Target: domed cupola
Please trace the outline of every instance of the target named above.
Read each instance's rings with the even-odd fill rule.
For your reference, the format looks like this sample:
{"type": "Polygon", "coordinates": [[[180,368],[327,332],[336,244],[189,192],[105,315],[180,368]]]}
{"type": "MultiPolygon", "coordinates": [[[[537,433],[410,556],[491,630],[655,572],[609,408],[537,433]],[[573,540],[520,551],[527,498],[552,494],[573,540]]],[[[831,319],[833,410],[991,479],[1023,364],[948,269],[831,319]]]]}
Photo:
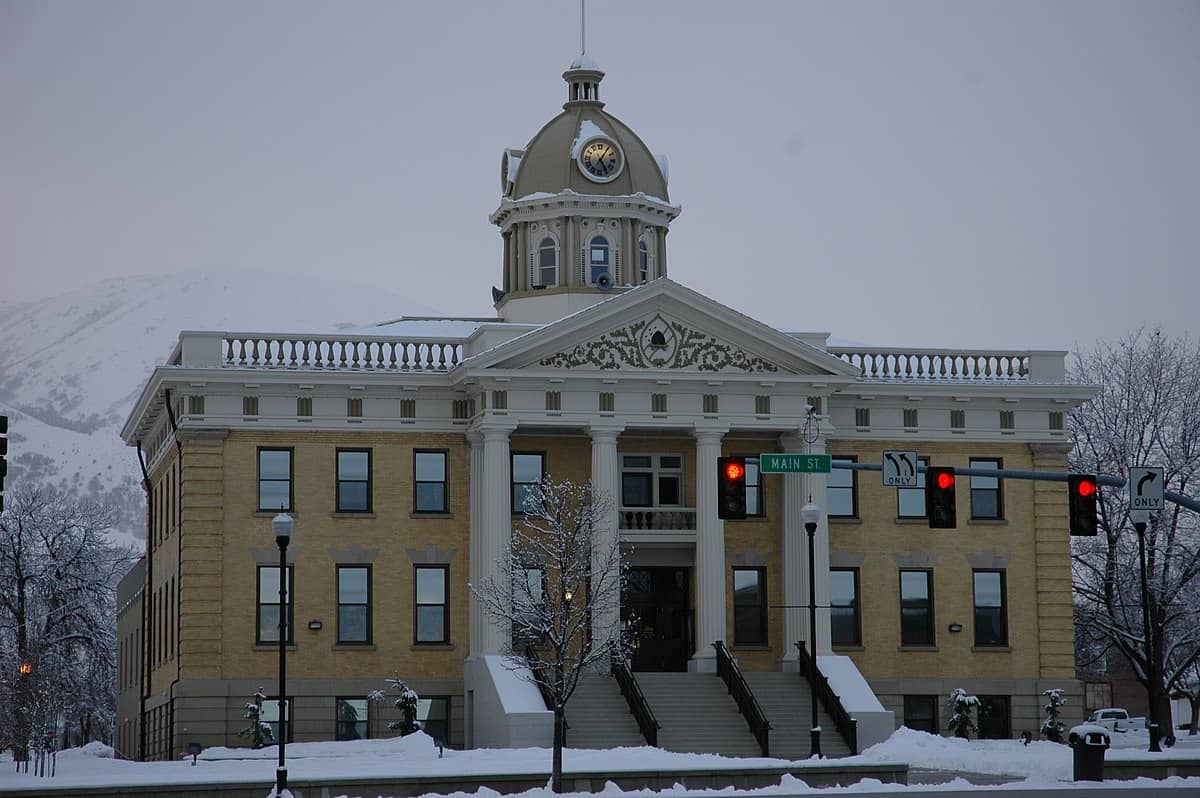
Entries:
{"type": "Polygon", "coordinates": [[[561,75],[568,85],[568,97],[562,112],[545,124],[523,149],[505,149],[501,164],[501,204],[489,219],[501,229],[504,245],[503,288],[493,288],[493,297],[502,318],[510,321],[549,322],[634,286],[666,275],[666,232],[681,207],[669,203],[666,156],[655,155],[629,127],[605,110],[598,91],[605,72],[583,51],[561,75]]]}

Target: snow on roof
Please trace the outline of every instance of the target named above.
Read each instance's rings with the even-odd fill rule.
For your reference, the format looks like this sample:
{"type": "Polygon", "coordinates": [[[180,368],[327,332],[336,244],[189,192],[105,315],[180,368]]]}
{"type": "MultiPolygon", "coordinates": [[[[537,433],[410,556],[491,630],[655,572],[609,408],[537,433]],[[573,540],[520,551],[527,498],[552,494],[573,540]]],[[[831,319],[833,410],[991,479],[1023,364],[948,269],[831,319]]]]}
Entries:
{"type": "Polygon", "coordinates": [[[848,656],[836,655],[818,655],[818,665],[822,673],[826,676],[833,691],[840,699],[846,711],[852,715],[857,712],[881,712],[885,711],[866,681],[848,656]]]}
{"type": "Polygon", "coordinates": [[[579,54],[571,63],[567,70],[574,70],[578,69],[589,70],[598,72],[602,72],[602,70],[594,59],[585,52],[579,54]]]}
{"type": "Polygon", "coordinates": [[[657,153],[654,157],[665,181],[669,183],[669,162],[665,153],[657,153]]]}
{"type": "Polygon", "coordinates": [[[612,137],[588,118],[581,120],[578,134],[571,147],[571,159],[577,159],[583,145],[589,140],[598,136],[612,137]]]}
{"type": "Polygon", "coordinates": [[[487,321],[476,319],[432,318],[402,318],[396,320],[344,331],[356,335],[404,336],[442,338],[467,338],[487,321]]]}

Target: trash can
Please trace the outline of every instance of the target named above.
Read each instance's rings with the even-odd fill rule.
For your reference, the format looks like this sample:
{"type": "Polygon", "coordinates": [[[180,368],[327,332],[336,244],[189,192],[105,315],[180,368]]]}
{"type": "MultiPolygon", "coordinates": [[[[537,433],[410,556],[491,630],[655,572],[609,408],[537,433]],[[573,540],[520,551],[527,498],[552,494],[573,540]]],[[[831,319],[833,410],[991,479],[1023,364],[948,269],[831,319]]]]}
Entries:
{"type": "Polygon", "coordinates": [[[1069,744],[1073,750],[1073,781],[1103,781],[1103,775],[1105,751],[1110,747],[1110,735],[1104,727],[1091,724],[1082,724],[1071,729],[1068,738],[1069,744]]]}

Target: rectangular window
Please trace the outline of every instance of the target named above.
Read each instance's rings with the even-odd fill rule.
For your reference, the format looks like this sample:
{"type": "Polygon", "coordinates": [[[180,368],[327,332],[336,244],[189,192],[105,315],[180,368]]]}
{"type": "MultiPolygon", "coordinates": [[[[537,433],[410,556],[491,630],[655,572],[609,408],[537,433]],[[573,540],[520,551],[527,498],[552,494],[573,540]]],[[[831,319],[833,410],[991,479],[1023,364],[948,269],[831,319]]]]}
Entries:
{"type": "Polygon", "coordinates": [[[1015,427],[1015,411],[1000,411],[1000,415],[999,419],[1000,425],[1000,429],[1005,430],[1013,430],[1015,427]]]}
{"type": "MultiPolygon", "coordinates": [[[[856,472],[850,469],[838,468],[834,467],[826,479],[826,499],[829,509],[827,514],[831,517],[857,517],[856,472]]],[[[833,459],[853,462],[857,462],[857,457],[849,456],[833,455],[833,459]]]]}
{"type": "Polygon", "coordinates": [[[205,412],[205,397],[202,395],[188,395],[188,413],[191,415],[203,415],[205,412]]]}
{"type": "Polygon", "coordinates": [[[614,412],[615,400],[615,394],[611,392],[599,392],[598,407],[599,411],[609,413],[614,412]]]}
{"type": "Polygon", "coordinates": [[[761,416],[770,415],[771,411],[771,397],[768,395],[756,395],[755,398],[756,414],[761,416]]]}
{"type": "Polygon", "coordinates": [[[449,721],[449,697],[431,697],[418,699],[417,720],[424,732],[435,740],[444,742],[448,739],[449,721]]]}
{"type": "Polygon", "coordinates": [[[492,406],[494,410],[507,410],[507,390],[492,390],[492,406]]]}
{"type": "Polygon", "coordinates": [[[1010,696],[1004,695],[979,695],[978,717],[979,739],[1009,739],[1011,735],[1011,705],[1010,696]]]}
{"type": "Polygon", "coordinates": [[[973,572],[974,592],[974,641],[976,646],[1006,646],[1008,642],[1006,615],[1005,576],[1004,571],[992,570],[977,570],[973,572]]]}
{"type": "Polygon", "coordinates": [[[761,475],[759,467],[759,457],[746,457],[745,461],[746,507],[747,516],[760,517],[765,516],[761,475]]]}
{"type": "MultiPolygon", "coordinates": [[[[918,470],[917,479],[917,487],[911,488],[897,488],[898,518],[925,518],[927,514],[925,499],[926,474],[918,470]]],[[[918,457],[919,465],[928,467],[929,463],[929,458],[918,457]]]]}
{"type": "MultiPolygon", "coordinates": [[[[257,617],[256,644],[275,644],[279,642],[279,566],[257,566],[257,617]]],[[[294,603],[291,588],[294,567],[290,565],[286,567],[285,584],[286,597],[285,642],[293,643],[293,614],[294,603]]]]}
{"type": "Polygon", "coordinates": [[[870,427],[871,422],[870,409],[868,408],[855,408],[855,421],[856,427],[864,429],[870,427]]]}
{"type": "MultiPolygon", "coordinates": [[[[989,476],[970,476],[971,507],[971,519],[991,520],[1003,518],[1001,478],[989,476]]],[[[971,468],[987,468],[1000,469],[1003,463],[1000,459],[991,458],[987,459],[972,459],[968,462],[971,468]]]]}
{"type": "Polygon", "coordinates": [[[449,570],[448,566],[415,566],[415,644],[449,644],[448,590],[448,582],[449,570]]]}
{"type": "Polygon", "coordinates": [[[453,419],[468,419],[474,416],[472,400],[468,399],[453,400],[452,407],[453,419]]]}
{"type": "Polygon", "coordinates": [[[521,569],[521,575],[513,586],[513,629],[514,651],[521,653],[525,646],[539,642],[543,637],[541,626],[542,612],[545,606],[545,573],[540,567],[526,567],[521,569]]]}
{"type": "Polygon", "coordinates": [[[413,419],[416,415],[416,399],[401,399],[399,405],[399,413],[401,418],[408,419],[413,419]]]}
{"type": "Polygon", "coordinates": [[[927,732],[931,734],[938,734],[938,696],[926,695],[905,695],[903,699],[903,725],[911,729],[927,732]]]}
{"type": "Polygon", "coordinates": [[[360,398],[347,398],[347,418],[361,418],[363,415],[363,400],[360,398]]]}
{"type": "Polygon", "coordinates": [[[667,413],[667,394],[663,393],[653,393],[651,396],[652,412],[658,414],[667,413]]]}
{"type": "Polygon", "coordinates": [[[857,567],[844,569],[830,569],[830,601],[832,646],[861,646],[861,626],[859,610],[860,603],[859,594],[859,573],[857,567]]]}
{"type": "Polygon", "coordinates": [[[337,465],[336,512],[370,512],[372,495],[371,486],[371,450],[360,450],[340,449],[336,451],[337,465]]]}
{"type": "Polygon", "coordinates": [[[713,415],[717,414],[719,411],[719,394],[703,394],[703,413],[713,415]]]}
{"type": "Polygon", "coordinates": [[[371,594],[371,566],[337,566],[338,614],[337,640],[339,644],[369,644],[372,639],[371,594]]]}
{"type": "Polygon", "coordinates": [[[734,606],[734,645],[763,645],[767,644],[765,572],[765,568],[733,568],[734,606]]]}
{"type": "Polygon", "coordinates": [[[540,453],[530,453],[514,452],[511,456],[511,480],[512,504],[511,509],[513,514],[522,514],[525,510],[527,499],[538,492],[544,471],[544,455],[540,453]]]}
{"type": "Polygon", "coordinates": [[[416,450],[414,454],[414,488],[415,492],[414,512],[444,513],[448,511],[447,466],[448,453],[444,450],[434,451],[416,450]]]}
{"type": "Polygon", "coordinates": [[[258,510],[279,512],[292,510],[293,456],[292,449],[273,449],[259,448],[258,453],[258,473],[259,497],[258,510]]]}
{"type": "Polygon", "coordinates": [[[335,739],[339,741],[349,740],[368,739],[368,717],[369,707],[367,699],[357,698],[337,698],[336,703],[336,728],[335,739]]]}
{"type": "Polygon", "coordinates": [[[297,397],[297,408],[296,413],[298,417],[306,418],[312,416],[312,397],[297,397]]]}
{"type": "Polygon", "coordinates": [[[934,642],[932,589],[932,572],[927,570],[900,571],[901,637],[901,646],[933,646],[934,642]]]}
{"type": "Polygon", "coordinates": [[[683,487],[682,456],[674,454],[646,454],[642,455],[622,455],[621,507],[631,507],[681,506],[683,502],[683,487]]]}
{"type": "Polygon", "coordinates": [[[252,396],[245,396],[243,399],[243,409],[242,414],[245,416],[257,416],[259,413],[259,401],[258,397],[252,396]]]}
{"type": "Polygon", "coordinates": [[[545,394],[546,411],[561,411],[561,391],[547,391],[545,394]]]}
{"type": "Polygon", "coordinates": [[[291,696],[281,703],[276,696],[267,698],[262,704],[260,720],[264,722],[271,728],[272,740],[278,742],[280,738],[280,703],[284,705],[284,719],[286,727],[286,742],[293,742],[293,716],[291,709],[293,702],[291,696]]]}
{"type": "Polygon", "coordinates": [[[919,425],[919,413],[918,409],[912,408],[903,409],[903,426],[907,429],[916,429],[919,425]]]}
{"type": "Polygon", "coordinates": [[[1062,431],[1064,428],[1064,413],[1061,411],[1049,411],[1048,423],[1050,431],[1062,431]]]}
{"type": "Polygon", "coordinates": [[[961,410],[951,410],[950,415],[950,425],[952,430],[959,432],[965,431],[965,411],[961,410]]]}

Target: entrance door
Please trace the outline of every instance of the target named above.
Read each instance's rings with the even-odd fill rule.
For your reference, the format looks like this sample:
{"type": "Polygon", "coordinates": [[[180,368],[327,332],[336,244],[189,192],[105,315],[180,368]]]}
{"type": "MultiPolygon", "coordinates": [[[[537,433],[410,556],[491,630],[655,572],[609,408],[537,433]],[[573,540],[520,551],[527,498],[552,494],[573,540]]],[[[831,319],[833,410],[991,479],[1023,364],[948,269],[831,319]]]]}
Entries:
{"type": "Polygon", "coordinates": [[[622,619],[632,624],[634,647],[632,665],[633,671],[686,671],[692,645],[692,621],[689,603],[689,569],[669,567],[635,567],[630,569],[627,589],[622,600],[622,619]]]}

